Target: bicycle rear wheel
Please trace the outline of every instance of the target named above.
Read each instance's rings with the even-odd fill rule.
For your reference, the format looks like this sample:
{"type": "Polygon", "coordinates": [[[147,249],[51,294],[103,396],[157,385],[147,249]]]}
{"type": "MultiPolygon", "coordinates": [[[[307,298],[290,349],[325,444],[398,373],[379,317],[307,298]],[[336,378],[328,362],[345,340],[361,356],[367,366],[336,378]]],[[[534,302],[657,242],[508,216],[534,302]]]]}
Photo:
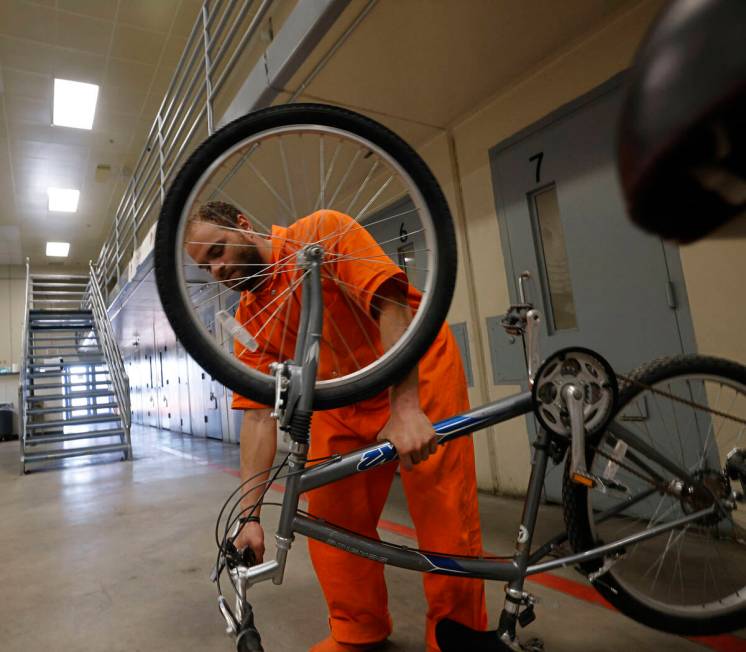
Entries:
{"type": "Polygon", "coordinates": [[[176,334],[193,358],[219,381],[245,397],[266,405],[274,401],[274,381],[269,364],[293,359],[299,331],[302,280],[306,272],[300,258],[308,245],[323,247],[322,278],[325,318],[313,408],[330,408],[370,397],[404,376],[428,349],[440,330],[449,307],[455,281],[456,245],[451,217],[444,196],[430,171],[414,150],[386,128],[358,114],[331,106],[300,104],[269,108],[240,118],[212,135],[187,161],[166,195],[156,234],[155,253],[156,280],[163,307],[176,334]],[[394,343],[381,340],[380,317],[391,306],[411,312],[411,321],[394,343]]]}
{"type": "MultiPolygon", "coordinates": [[[[746,447],[746,367],[725,360],[701,356],[681,356],[654,361],[623,378],[618,411],[609,429],[588,450],[589,470],[616,489],[587,489],[569,480],[569,461],[566,467],[563,500],[569,539],[577,552],[692,514],[716,503],[731,503],[724,511],[686,524],[626,548],[624,555],[593,583],[599,592],[623,613],[656,629],[687,635],[715,635],[742,627],[746,621],[746,507],[743,496],[746,474],[740,475],[728,459],[729,452],[746,447]],[[692,481],[687,484],[640,451],[613,436],[614,423],[626,429],[691,475],[692,481]]],[[[587,574],[599,569],[602,562],[597,560],[581,566],[587,574]]]]}

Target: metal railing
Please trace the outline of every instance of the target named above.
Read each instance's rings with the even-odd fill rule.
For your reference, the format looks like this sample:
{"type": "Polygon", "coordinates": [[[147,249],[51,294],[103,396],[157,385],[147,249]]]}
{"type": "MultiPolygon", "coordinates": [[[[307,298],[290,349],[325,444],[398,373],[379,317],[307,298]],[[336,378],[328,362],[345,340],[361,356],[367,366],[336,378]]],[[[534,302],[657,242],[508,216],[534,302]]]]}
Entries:
{"type": "Polygon", "coordinates": [[[27,256],[26,261],[25,294],[24,307],[24,319],[22,329],[21,358],[20,362],[19,403],[19,432],[21,474],[25,471],[24,454],[27,433],[27,424],[26,401],[28,391],[27,382],[28,340],[29,318],[30,310],[32,305],[30,271],[30,261],[27,256]]]}
{"type": "Polygon", "coordinates": [[[130,386],[123,359],[109,319],[98,278],[97,272],[92,262],[90,262],[90,279],[83,300],[83,307],[91,309],[94,321],[98,341],[107,363],[113,388],[116,396],[120,416],[125,435],[125,439],[128,449],[127,456],[130,460],[132,456],[130,431],[131,422],[130,386]]]}
{"type": "Polygon", "coordinates": [[[187,156],[196,147],[195,136],[200,133],[204,137],[212,133],[214,126],[214,106],[236,65],[248,46],[254,43],[260,34],[260,29],[274,0],[205,0],[145,142],[145,146],[114,215],[112,230],[104,243],[95,265],[104,299],[118,286],[129,262],[136,254],[139,246],[156,220],[165,196],[166,189],[187,156]]]}

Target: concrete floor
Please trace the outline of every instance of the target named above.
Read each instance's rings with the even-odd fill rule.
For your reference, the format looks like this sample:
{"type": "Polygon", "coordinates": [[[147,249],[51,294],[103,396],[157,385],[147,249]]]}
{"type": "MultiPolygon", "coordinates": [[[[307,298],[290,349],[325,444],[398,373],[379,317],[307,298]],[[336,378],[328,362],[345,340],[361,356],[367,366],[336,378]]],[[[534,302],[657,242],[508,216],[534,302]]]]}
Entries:
{"type": "MultiPolygon", "coordinates": [[[[215,587],[207,580],[215,555],[213,537],[214,520],[221,503],[236,486],[238,447],[138,426],[133,432],[134,462],[75,460],[52,470],[18,476],[18,442],[0,443],[0,648],[1,652],[73,651],[77,652],[226,651],[233,649],[217,608],[215,587]]],[[[525,633],[543,638],[548,652],[614,651],[656,652],[712,649],[733,651],[746,650],[745,634],[695,642],[645,628],[594,601],[595,592],[574,571],[565,571],[526,586],[540,598],[537,620],[525,633]]],[[[291,553],[283,587],[262,584],[251,589],[257,622],[268,652],[302,651],[328,634],[325,605],[310,566],[305,544],[300,536],[291,553]]],[[[395,628],[388,650],[400,652],[423,650],[424,606],[421,585],[409,571],[386,569],[395,628]]],[[[509,554],[522,505],[518,501],[481,495],[480,502],[487,551],[509,554]]],[[[388,523],[411,526],[399,485],[395,486],[383,517],[388,523]]],[[[549,536],[561,528],[561,510],[548,506],[541,509],[539,537],[549,536]]],[[[493,627],[501,604],[502,585],[488,585],[488,606],[493,627]]],[[[385,524],[381,531],[383,538],[411,545],[402,528],[385,524]]],[[[263,512],[264,524],[270,531],[277,509],[263,512]]],[[[272,491],[270,500],[281,496],[272,491]]]]}

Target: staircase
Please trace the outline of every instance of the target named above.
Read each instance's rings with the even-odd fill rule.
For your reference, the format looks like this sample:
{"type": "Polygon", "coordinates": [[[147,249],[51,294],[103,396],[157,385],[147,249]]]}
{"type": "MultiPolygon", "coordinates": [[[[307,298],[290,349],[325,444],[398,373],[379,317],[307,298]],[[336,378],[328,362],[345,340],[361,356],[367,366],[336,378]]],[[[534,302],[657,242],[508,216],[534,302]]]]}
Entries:
{"type": "Polygon", "coordinates": [[[21,445],[21,472],[25,473],[42,464],[66,458],[108,453],[120,453],[125,460],[131,457],[129,395],[129,385],[95,276],[30,275],[27,262],[27,306],[23,345],[24,355],[20,392],[22,428],[21,445]]]}

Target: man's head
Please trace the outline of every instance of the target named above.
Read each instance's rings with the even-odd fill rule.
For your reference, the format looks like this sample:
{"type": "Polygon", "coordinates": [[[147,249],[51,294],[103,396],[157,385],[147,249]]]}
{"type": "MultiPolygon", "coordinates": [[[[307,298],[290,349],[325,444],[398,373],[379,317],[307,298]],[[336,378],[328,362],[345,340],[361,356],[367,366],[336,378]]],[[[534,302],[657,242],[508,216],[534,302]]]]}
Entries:
{"type": "Polygon", "coordinates": [[[249,220],[234,206],[226,202],[212,201],[201,206],[188,222],[184,246],[187,253],[201,268],[209,271],[214,278],[233,290],[240,291],[253,291],[263,279],[264,266],[271,262],[271,244],[268,239],[257,234],[249,220]]]}

